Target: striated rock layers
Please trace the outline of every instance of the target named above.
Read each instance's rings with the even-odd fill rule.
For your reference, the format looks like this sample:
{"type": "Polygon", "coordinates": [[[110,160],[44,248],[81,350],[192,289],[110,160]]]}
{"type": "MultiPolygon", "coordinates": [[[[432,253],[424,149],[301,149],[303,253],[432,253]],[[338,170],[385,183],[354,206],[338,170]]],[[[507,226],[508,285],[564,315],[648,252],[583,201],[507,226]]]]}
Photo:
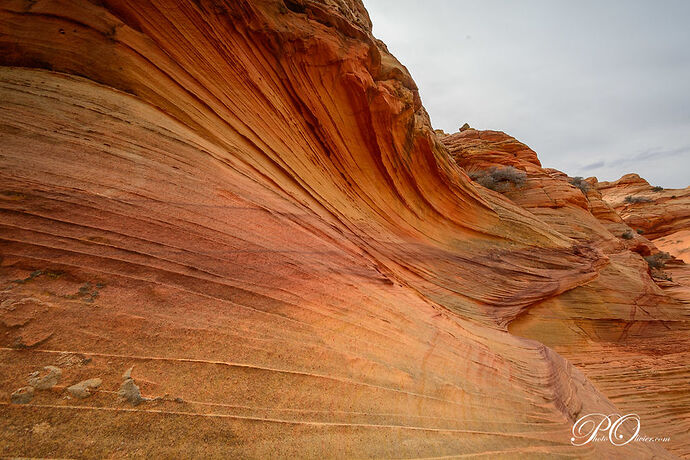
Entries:
{"type": "Polygon", "coordinates": [[[688,392],[688,302],[681,284],[655,285],[642,257],[659,251],[644,235],[627,240],[619,236],[630,228],[596,186],[583,193],[560,172],[541,168],[534,152],[506,135],[469,130],[437,140],[408,71],[373,37],[367,12],[359,0],[126,1],[9,0],[0,5],[0,282],[0,451],[3,456],[44,457],[434,457],[472,455],[515,457],[671,458],[690,455],[688,392]],[[634,443],[618,448],[605,441],[576,448],[570,443],[572,424],[582,414],[639,410],[644,435],[671,437],[667,443],[634,443]],[[468,179],[475,166],[510,165],[526,173],[523,188],[496,193],[468,179]],[[59,364],[61,382],[22,404],[11,404],[11,395],[34,369],[59,364]],[[134,406],[118,399],[122,370],[135,365],[142,403],[134,406]],[[90,378],[103,383],[86,398],[70,398],[67,389],[90,378]],[[459,136],[471,143],[472,155],[460,155],[452,143],[459,136]]]}
{"type": "Polygon", "coordinates": [[[654,241],[659,248],[669,252],[673,255],[680,258],[685,257],[690,263],[690,186],[683,189],[664,189],[660,187],[653,187],[645,180],[636,174],[628,174],[613,182],[592,182],[605,200],[612,206],[625,221],[629,225],[648,238],[654,241]]]}
{"type": "Polygon", "coordinates": [[[529,210],[553,228],[585,246],[599,248],[608,259],[595,280],[559,295],[537,302],[509,325],[509,331],[516,335],[533,338],[549,346],[573,363],[625,413],[637,413],[658,432],[665,432],[678,442],[669,448],[677,454],[687,456],[690,409],[687,402],[689,388],[685,382],[690,377],[688,345],[690,338],[687,267],[682,261],[671,261],[664,267],[654,268],[650,266],[660,252],[655,243],[631,228],[602,193],[595,179],[570,178],[561,172],[542,168],[533,150],[502,132],[468,130],[441,138],[456,162],[470,173],[508,167],[525,172],[524,183],[497,187],[503,195],[529,210]]]}

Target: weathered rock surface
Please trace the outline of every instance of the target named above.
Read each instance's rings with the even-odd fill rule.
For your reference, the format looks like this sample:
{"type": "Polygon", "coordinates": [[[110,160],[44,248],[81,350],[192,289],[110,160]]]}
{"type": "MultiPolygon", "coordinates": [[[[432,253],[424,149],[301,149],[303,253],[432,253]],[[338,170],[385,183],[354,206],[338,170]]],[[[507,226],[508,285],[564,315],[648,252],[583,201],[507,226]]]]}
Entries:
{"type": "Polygon", "coordinates": [[[679,230],[663,237],[655,238],[654,243],[660,251],[664,251],[684,261],[690,262],[690,230],[679,230]]]}
{"type": "Polygon", "coordinates": [[[130,403],[136,406],[148,399],[142,397],[139,386],[137,386],[132,378],[128,378],[123,381],[118,391],[118,395],[121,399],[130,403]]]}
{"type": "MultiPolygon", "coordinates": [[[[480,167],[510,152],[514,167],[527,171],[526,188],[501,195],[473,184],[434,134],[409,73],[371,33],[371,24],[361,2],[355,0],[86,2],[37,0],[5,2],[0,11],[0,132],[3,136],[0,201],[1,281],[13,298],[40,298],[52,306],[32,323],[49,325],[53,334],[38,346],[19,350],[0,329],[0,388],[17,388],[17,368],[43,366],[62,351],[93,356],[106,384],[120,382],[119,370],[136,362],[137,382],[125,378],[123,395],[171,394],[185,401],[184,414],[173,400],[124,409],[117,401],[74,400],[75,407],[48,402],[32,409],[4,406],[0,442],[12,456],[110,457],[112,434],[129,439],[128,451],[140,456],[199,457],[322,457],[564,456],[606,458],[688,455],[685,367],[687,305],[652,283],[642,259],[590,211],[590,200],[561,173],[542,168],[530,148],[497,134],[472,141],[502,144],[480,167]],[[659,411],[643,420],[643,433],[664,437],[666,424],[676,427],[670,444],[640,443],[617,448],[605,442],[575,448],[570,442],[572,423],[581,414],[643,406],[659,411]],[[637,377],[625,375],[606,387],[606,372],[576,360],[619,349],[621,374],[649,335],[649,393],[637,398],[637,377]],[[538,322],[551,320],[548,310],[537,316],[534,309],[551,302],[563,309],[554,320],[561,332],[580,320],[595,332],[577,337],[591,346],[586,356],[573,348],[578,342],[546,333],[538,322]],[[36,425],[40,416],[62,421],[30,445],[17,442],[16,427],[36,425]],[[676,353],[663,363],[652,358],[673,349],[676,353]],[[678,392],[655,392],[668,383],[679,387],[678,392]],[[38,270],[57,274],[30,277],[38,270]]],[[[616,219],[600,202],[597,213],[616,219]]]]}
{"type": "MultiPolygon", "coordinates": [[[[641,414],[647,426],[683,441],[677,444],[679,452],[684,453],[685,434],[689,428],[690,408],[675,391],[665,391],[670,386],[687,396],[690,389],[685,382],[690,376],[685,364],[690,358],[686,346],[690,339],[690,312],[687,294],[688,280],[676,274],[679,282],[661,282],[659,286],[650,276],[651,269],[642,257],[659,252],[655,244],[631,229],[604,198],[595,179],[570,178],[556,170],[542,169],[532,149],[503,133],[470,130],[440,138],[458,164],[470,173],[508,166],[526,172],[526,180],[516,186],[500,189],[501,193],[530,211],[562,233],[588,246],[597,247],[607,255],[607,261],[595,280],[537,303],[509,325],[509,330],[514,334],[535,339],[551,347],[579,367],[623,411],[641,414]]],[[[666,272],[654,270],[655,275],[666,276],[666,272]]],[[[680,241],[679,247],[689,248],[680,241]]]]}
{"type": "Polygon", "coordinates": [[[529,147],[503,132],[469,129],[441,138],[441,142],[446,146],[458,165],[464,168],[471,177],[493,169],[509,167],[527,175],[523,183],[494,188],[512,201],[531,212],[560,233],[584,244],[597,247],[606,252],[616,252],[632,244],[640,244],[640,238],[635,234],[632,242],[621,241],[620,236],[630,229],[589,183],[581,180],[576,181],[559,171],[542,167],[535,152],[529,147]]]}
{"type": "Polygon", "coordinates": [[[31,374],[28,380],[29,385],[39,390],[46,390],[51,388],[58,384],[60,381],[62,373],[61,369],[55,366],[45,366],[42,371],[36,371],[31,374]]]}
{"type": "Polygon", "coordinates": [[[636,174],[628,174],[613,182],[597,182],[596,187],[603,197],[617,212],[629,226],[642,232],[644,236],[651,240],[669,236],[672,241],[674,233],[687,231],[690,226],[690,186],[683,189],[664,189],[652,187],[648,182],[636,174]]]}
{"type": "Polygon", "coordinates": [[[34,394],[34,388],[30,386],[26,386],[18,389],[11,394],[11,402],[15,404],[25,404],[29,403],[32,399],[34,394]]]}
{"type": "Polygon", "coordinates": [[[91,390],[100,387],[103,381],[99,378],[93,378],[82,381],[67,388],[68,393],[72,396],[77,398],[82,399],[86,398],[91,395],[91,390]]]}

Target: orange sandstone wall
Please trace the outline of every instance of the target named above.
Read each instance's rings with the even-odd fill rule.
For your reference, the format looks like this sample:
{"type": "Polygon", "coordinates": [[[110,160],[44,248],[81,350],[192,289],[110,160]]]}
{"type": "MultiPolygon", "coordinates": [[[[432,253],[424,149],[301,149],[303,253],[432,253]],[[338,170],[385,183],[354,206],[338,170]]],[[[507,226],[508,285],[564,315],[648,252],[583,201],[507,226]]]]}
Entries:
{"type": "MultiPolygon", "coordinates": [[[[571,423],[582,413],[615,411],[631,400],[616,393],[640,385],[634,377],[611,389],[566,360],[573,341],[559,341],[529,317],[536,306],[555,302],[564,309],[561,328],[574,319],[573,302],[593,298],[586,321],[600,328],[595,306],[620,298],[615,321],[630,304],[625,289],[654,292],[641,306],[655,322],[676,321],[677,344],[686,344],[686,304],[654,287],[641,260],[592,216],[592,228],[569,232],[541,204],[536,186],[524,202],[475,186],[434,133],[409,73],[371,33],[371,23],[360,1],[102,1],[5,1],[0,8],[1,257],[0,388],[0,453],[9,456],[252,456],[346,457],[490,455],[671,456],[664,446],[685,456],[688,435],[674,432],[672,445],[647,444],[616,448],[606,443],[577,448],[570,444],[571,423]],[[12,392],[46,364],[62,368],[61,381],[51,389],[38,391],[27,405],[9,404],[12,392]],[[133,366],[132,377],[148,400],[134,406],[117,398],[124,371],[133,366]],[[101,378],[103,384],[86,399],[72,397],[66,387],[88,378],[101,378]]],[[[520,145],[518,158],[564,193],[562,202],[572,217],[590,216],[588,201],[541,167],[533,152],[520,145]]],[[[663,399],[653,400],[672,411],[685,406],[663,399]]],[[[662,417],[646,431],[661,437],[662,417]]],[[[594,339],[590,354],[606,350],[594,339]]]]}

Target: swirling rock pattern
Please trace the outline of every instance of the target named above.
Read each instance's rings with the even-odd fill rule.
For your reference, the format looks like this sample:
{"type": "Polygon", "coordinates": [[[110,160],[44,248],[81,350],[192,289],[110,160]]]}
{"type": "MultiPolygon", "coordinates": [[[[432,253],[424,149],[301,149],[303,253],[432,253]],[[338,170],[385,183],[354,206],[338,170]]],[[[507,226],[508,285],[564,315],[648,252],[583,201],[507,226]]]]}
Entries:
{"type": "MultiPolygon", "coordinates": [[[[659,251],[655,244],[629,227],[613,207],[622,204],[607,201],[610,197],[607,185],[591,178],[576,188],[564,173],[542,168],[531,149],[503,132],[466,130],[440,138],[457,163],[469,171],[485,170],[489,168],[510,166],[526,172],[527,180],[520,186],[506,189],[502,194],[532,212],[551,226],[582,244],[598,247],[607,257],[607,262],[595,280],[556,296],[536,303],[508,326],[513,334],[535,339],[551,347],[576,365],[623,411],[639,413],[648,426],[677,440],[671,448],[676,452],[687,457],[690,410],[685,403],[689,390],[685,382],[689,377],[687,345],[690,334],[687,266],[677,262],[666,269],[673,277],[656,283],[649,275],[650,269],[642,257],[659,251]]],[[[652,188],[642,179],[644,190],[652,193],[652,188]]],[[[682,229],[683,221],[675,223],[682,229]]]]}
{"type": "MultiPolygon", "coordinates": [[[[603,443],[572,447],[569,433],[579,414],[613,411],[634,399],[636,379],[628,376],[607,388],[589,363],[578,362],[572,341],[541,337],[536,310],[549,302],[564,306],[559,328],[575,320],[572,304],[587,298],[586,314],[615,299],[613,319],[632,307],[630,291],[645,294],[635,300],[648,324],[674,326],[667,336],[660,327],[633,328],[635,338],[658,337],[654,350],[687,345],[687,305],[653,285],[640,259],[602,227],[571,234],[537,211],[540,194],[535,188],[526,204],[473,185],[434,133],[408,71],[373,37],[367,12],[358,0],[127,1],[11,0],[0,5],[0,214],[2,314],[0,341],[1,453],[7,456],[377,457],[512,456],[669,457],[688,454],[688,434],[674,433],[670,445],[647,443],[618,447],[603,443]],[[60,384],[23,405],[9,404],[11,394],[34,368],[67,361],[60,384]],[[117,400],[122,372],[134,365],[143,402],[135,407],[117,400]],[[65,399],[60,391],[90,377],[104,382],[88,399],[65,399]],[[47,419],[51,424],[30,437],[21,434],[47,419]]],[[[663,421],[682,428],[682,393],[675,399],[653,399],[665,409],[644,432],[664,437],[663,421]]],[[[591,217],[586,196],[556,181],[565,196],[553,203],[591,217]]],[[[583,320],[608,332],[621,326],[593,316],[583,320]]],[[[688,371],[657,364],[673,384],[688,371]]],[[[608,351],[595,339],[589,354],[608,351]]],[[[528,147],[523,160],[540,168],[528,147]]]]}
{"type": "Polygon", "coordinates": [[[625,221],[629,225],[657,244],[660,248],[669,252],[678,258],[689,257],[690,239],[688,228],[690,224],[690,186],[683,189],[663,189],[659,187],[653,187],[645,180],[636,174],[628,174],[613,182],[593,182],[602,196],[618,213],[625,221]]]}

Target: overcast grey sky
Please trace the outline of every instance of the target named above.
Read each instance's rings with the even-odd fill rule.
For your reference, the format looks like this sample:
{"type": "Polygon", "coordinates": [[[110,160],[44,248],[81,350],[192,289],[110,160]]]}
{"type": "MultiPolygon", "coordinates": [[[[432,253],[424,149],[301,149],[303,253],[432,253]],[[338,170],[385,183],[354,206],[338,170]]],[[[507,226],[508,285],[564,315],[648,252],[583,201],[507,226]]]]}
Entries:
{"type": "Polygon", "coordinates": [[[374,33],[408,69],[419,86],[422,99],[435,127],[453,133],[465,122],[479,129],[503,130],[536,150],[544,167],[556,167],[572,176],[596,176],[601,180],[614,180],[629,172],[636,172],[655,185],[678,188],[690,185],[690,0],[627,1],[503,0],[364,0],[374,25],[374,33]]]}

